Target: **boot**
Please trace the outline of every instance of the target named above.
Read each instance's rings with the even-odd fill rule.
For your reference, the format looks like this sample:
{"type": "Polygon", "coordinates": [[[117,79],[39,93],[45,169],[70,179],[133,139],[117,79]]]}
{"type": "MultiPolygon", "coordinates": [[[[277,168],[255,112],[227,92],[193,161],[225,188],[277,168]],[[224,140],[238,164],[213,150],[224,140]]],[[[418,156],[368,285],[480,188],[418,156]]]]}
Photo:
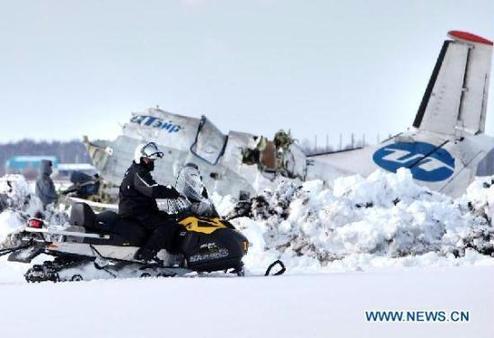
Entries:
{"type": "Polygon", "coordinates": [[[137,250],[134,256],[135,259],[147,263],[152,263],[161,264],[164,262],[161,260],[156,256],[157,252],[158,251],[154,250],[145,247],[141,247],[141,248],[137,250]]]}

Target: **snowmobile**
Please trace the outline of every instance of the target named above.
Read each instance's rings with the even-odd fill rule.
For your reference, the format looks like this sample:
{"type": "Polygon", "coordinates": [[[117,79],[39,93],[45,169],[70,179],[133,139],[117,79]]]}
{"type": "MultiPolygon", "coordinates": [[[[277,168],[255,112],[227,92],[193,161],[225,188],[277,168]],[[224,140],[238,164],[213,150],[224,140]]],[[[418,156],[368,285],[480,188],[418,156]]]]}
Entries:
{"type": "Polygon", "coordinates": [[[70,200],[73,199],[79,199],[105,203],[115,202],[118,191],[118,186],[112,185],[105,181],[97,174],[91,175],[78,171],[71,172],[70,179],[71,185],[60,193],[65,196],[70,200]]]}
{"type": "Polygon", "coordinates": [[[98,194],[100,189],[100,179],[98,174],[91,176],[79,171],[73,171],[70,176],[70,181],[72,185],[62,192],[64,195],[69,194],[73,195],[76,197],[85,199],[98,194]]]}
{"type": "Polygon", "coordinates": [[[57,281],[74,281],[97,278],[180,276],[221,271],[243,275],[242,257],[247,253],[249,245],[248,240],[228,222],[218,217],[202,217],[192,214],[182,214],[177,217],[177,221],[186,231],[179,254],[171,254],[163,250],[158,253],[159,261],[151,263],[136,260],[134,256],[140,245],[136,240],[129,240],[111,230],[117,227],[125,227],[127,220],[120,218],[114,211],[104,211],[96,215],[87,203],[77,203],[72,206],[69,227],[58,229],[37,218],[30,218],[24,229],[15,234],[19,246],[10,250],[9,261],[29,263],[42,253],[54,258],[33,266],[26,272],[25,277],[28,282],[57,281]]]}
{"type": "MultiPolygon", "coordinates": [[[[12,235],[11,242],[18,245],[8,249],[0,250],[0,255],[9,254],[8,261],[30,263],[43,253],[53,258],[34,265],[26,272],[25,277],[28,282],[57,281],[75,281],[87,279],[138,277],[162,277],[183,276],[221,271],[242,276],[244,272],[242,258],[248,252],[249,242],[231,223],[220,217],[209,198],[197,165],[188,162],[179,173],[175,186],[185,197],[179,201],[156,201],[170,214],[175,215],[176,221],[183,226],[180,236],[179,252],[173,254],[162,249],[158,254],[156,262],[151,263],[140,261],[134,258],[144,240],[143,236],[130,235],[125,229],[136,229],[136,225],[126,219],[120,218],[116,212],[108,210],[96,214],[89,204],[101,207],[100,203],[79,200],[72,205],[68,226],[54,226],[39,218],[29,218],[24,228],[12,235]]],[[[276,261],[266,269],[265,275],[280,275],[286,271],[282,261],[276,261]]]]}

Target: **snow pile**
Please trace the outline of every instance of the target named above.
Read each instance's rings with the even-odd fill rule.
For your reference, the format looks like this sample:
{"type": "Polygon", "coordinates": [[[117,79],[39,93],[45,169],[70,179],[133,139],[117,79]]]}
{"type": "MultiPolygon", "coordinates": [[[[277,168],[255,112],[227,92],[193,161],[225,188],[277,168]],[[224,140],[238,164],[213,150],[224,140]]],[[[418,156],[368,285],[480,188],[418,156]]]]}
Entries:
{"type": "Polygon", "coordinates": [[[484,177],[482,178],[477,178],[467,189],[466,193],[463,197],[462,200],[470,204],[471,208],[479,215],[488,219],[492,223],[492,219],[494,215],[494,178],[488,177],[484,177]]]}
{"type": "Polygon", "coordinates": [[[227,209],[225,199],[218,200],[219,210],[233,218],[232,222],[253,242],[250,252],[246,259],[247,267],[252,270],[258,270],[273,259],[280,258],[288,264],[292,271],[305,270],[356,270],[398,265],[405,266],[473,264],[494,263],[493,255],[494,241],[492,228],[490,221],[494,204],[494,188],[478,181],[473,183],[465,196],[456,200],[415,184],[409,171],[403,168],[395,175],[378,170],[367,178],[352,176],[337,179],[332,187],[325,187],[322,181],[311,181],[298,186],[291,181],[284,182],[274,191],[266,191],[247,202],[242,202],[227,209]]]}
{"type": "MultiPolygon", "coordinates": [[[[22,227],[24,223],[22,219],[18,213],[12,210],[6,210],[0,214],[0,243],[2,243],[6,240],[9,235],[22,227]]],[[[1,244],[0,247],[1,249],[1,244]]]]}
{"type": "Polygon", "coordinates": [[[0,178],[0,211],[9,208],[25,212],[29,214],[33,214],[42,208],[41,202],[32,192],[28,183],[22,175],[7,175],[0,178]]]}
{"type": "Polygon", "coordinates": [[[32,194],[28,183],[22,175],[7,175],[0,178],[0,248],[11,244],[7,241],[6,241],[10,234],[21,228],[25,221],[26,214],[33,214],[41,208],[41,203],[38,198],[32,194]]]}

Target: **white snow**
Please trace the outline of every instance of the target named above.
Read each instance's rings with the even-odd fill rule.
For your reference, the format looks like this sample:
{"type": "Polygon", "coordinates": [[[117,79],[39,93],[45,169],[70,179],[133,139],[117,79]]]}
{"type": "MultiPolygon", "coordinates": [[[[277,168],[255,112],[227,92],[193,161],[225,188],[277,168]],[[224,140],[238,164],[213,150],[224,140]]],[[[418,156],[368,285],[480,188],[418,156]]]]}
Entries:
{"type": "Polygon", "coordinates": [[[23,226],[23,222],[18,213],[12,210],[6,210],[0,214],[0,243],[4,241],[8,236],[10,234],[21,228],[23,226]]]}
{"type": "MultiPolygon", "coordinates": [[[[248,269],[253,272],[260,272],[270,260],[280,258],[286,263],[291,273],[371,270],[378,267],[401,266],[428,266],[479,265],[494,264],[494,258],[488,254],[494,246],[490,212],[494,207],[494,187],[487,187],[484,183],[491,180],[486,177],[475,181],[464,196],[457,200],[415,184],[409,171],[402,168],[396,175],[378,170],[367,178],[358,176],[344,177],[336,180],[333,186],[327,187],[320,181],[305,182],[301,187],[287,180],[274,191],[266,191],[261,194],[264,202],[255,201],[250,211],[251,216],[238,218],[232,221],[249,239],[252,245],[245,261],[248,269]]],[[[231,212],[234,206],[230,197],[214,196],[219,211],[224,214],[231,212]]]]}
{"type": "Polygon", "coordinates": [[[41,202],[34,194],[34,186],[29,184],[24,177],[25,176],[14,174],[11,174],[0,177],[0,195],[5,196],[10,207],[27,213],[31,215],[42,208],[41,202]]]}
{"type": "MultiPolygon", "coordinates": [[[[1,336],[36,337],[68,336],[73,337],[266,337],[365,337],[492,337],[491,321],[494,315],[494,290],[491,285],[494,274],[492,219],[494,206],[494,189],[491,178],[478,178],[468,189],[464,196],[456,200],[416,185],[407,171],[403,170],[396,175],[378,171],[366,179],[356,176],[337,179],[332,186],[326,186],[320,181],[305,182],[301,187],[290,181],[283,182],[275,191],[264,191],[249,209],[249,217],[240,217],[232,221],[250,240],[251,246],[244,260],[248,276],[244,278],[191,278],[100,280],[74,283],[25,284],[23,276],[29,265],[8,262],[5,257],[0,258],[0,295],[3,310],[0,316],[1,336]],[[365,320],[365,310],[420,311],[470,311],[470,322],[452,323],[417,322],[413,323],[386,322],[374,323],[365,320]],[[281,259],[288,267],[287,275],[280,277],[258,277],[274,259],[281,259]]],[[[18,192],[9,191],[11,207],[0,213],[0,239],[23,224],[20,213],[26,213],[26,195],[21,179],[18,192]]],[[[214,194],[213,199],[220,214],[227,215],[234,209],[235,200],[229,196],[224,197],[214,194]]],[[[51,217],[62,220],[65,208],[52,212],[51,217]]],[[[47,257],[38,257],[34,263],[41,263],[47,257]]]]}
{"type": "Polygon", "coordinates": [[[467,337],[492,338],[492,319],[494,315],[494,289],[492,285],[493,267],[461,268],[390,270],[375,272],[321,274],[283,277],[133,279],[54,284],[50,283],[30,285],[13,284],[0,286],[0,298],[2,302],[0,325],[3,337],[119,337],[212,337],[216,338],[271,337],[433,337],[462,338],[467,337]],[[365,318],[365,310],[418,311],[469,311],[470,320],[466,322],[368,322],[365,318]]]}

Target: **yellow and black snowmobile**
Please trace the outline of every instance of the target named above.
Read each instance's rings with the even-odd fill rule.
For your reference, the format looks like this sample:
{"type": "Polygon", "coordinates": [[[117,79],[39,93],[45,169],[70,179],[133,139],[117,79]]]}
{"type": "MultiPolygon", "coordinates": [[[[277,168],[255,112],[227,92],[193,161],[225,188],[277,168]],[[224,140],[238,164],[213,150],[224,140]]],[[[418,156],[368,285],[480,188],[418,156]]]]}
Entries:
{"type": "Polygon", "coordinates": [[[51,227],[41,219],[33,218],[29,219],[24,229],[15,235],[19,246],[10,253],[9,260],[28,263],[41,254],[53,256],[55,258],[33,266],[27,272],[25,276],[28,282],[77,280],[101,278],[162,276],[172,276],[221,271],[243,275],[242,259],[248,250],[249,244],[247,239],[228,222],[218,217],[202,217],[191,214],[177,216],[177,222],[182,225],[185,232],[180,244],[179,252],[172,254],[162,250],[158,253],[159,260],[153,263],[138,261],[134,257],[140,243],[123,237],[118,233],[112,232],[111,229],[126,226],[126,220],[121,220],[115,212],[106,211],[96,215],[86,203],[77,203],[72,207],[69,227],[51,227]]]}

